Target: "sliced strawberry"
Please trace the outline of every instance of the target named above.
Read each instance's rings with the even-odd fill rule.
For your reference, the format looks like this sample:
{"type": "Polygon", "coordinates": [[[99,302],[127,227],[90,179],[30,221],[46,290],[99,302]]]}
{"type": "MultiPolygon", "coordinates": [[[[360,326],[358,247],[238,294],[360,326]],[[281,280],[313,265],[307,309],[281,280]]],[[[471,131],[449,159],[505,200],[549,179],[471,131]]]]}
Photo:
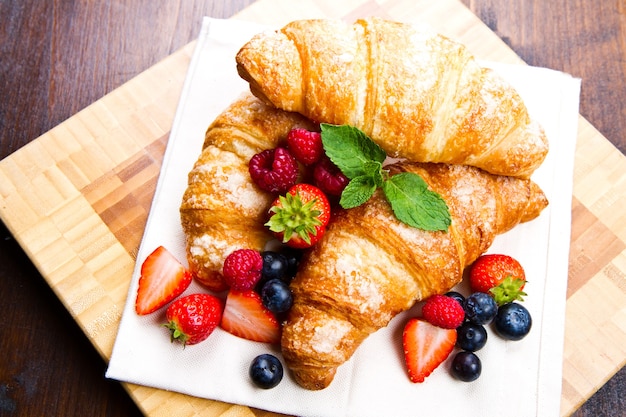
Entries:
{"type": "Polygon", "coordinates": [[[144,261],[141,268],[141,273],[135,306],[136,313],[140,315],[145,315],[153,312],[164,306],[185,291],[192,281],[192,276],[188,270],[166,249],[162,246],[158,246],[144,261]]]}
{"type": "Polygon", "coordinates": [[[415,383],[422,382],[447,358],[454,348],[457,337],[456,329],[446,329],[435,326],[422,319],[412,318],[406,323],[403,334],[403,344],[406,364],[410,380],[415,383]]]}
{"type": "Polygon", "coordinates": [[[280,342],[280,326],[278,321],[273,313],[263,306],[261,298],[258,293],[252,290],[242,291],[236,291],[231,289],[227,296],[220,326],[226,331],[236,336],[250,340],[259,342],[263,342],[276,344],[280,342]]]}

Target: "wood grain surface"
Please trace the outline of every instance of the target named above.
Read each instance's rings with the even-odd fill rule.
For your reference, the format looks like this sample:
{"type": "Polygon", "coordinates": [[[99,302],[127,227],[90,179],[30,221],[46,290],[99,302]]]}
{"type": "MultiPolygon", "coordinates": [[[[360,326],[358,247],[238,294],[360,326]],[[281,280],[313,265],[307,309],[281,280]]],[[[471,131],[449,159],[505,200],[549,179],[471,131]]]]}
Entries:
{"type": "MultiPolygon", "coordinates": [[[[9,155],[132,78],[181,48],[197,36],[202,16],[228,17],[254,2],[250,1],[175,1],[161,0],[81,2],[59,1],[12,0],[0,2],[0,98],[0,159],[9,155]]],[[[137,416],[142,414],[119,384],[104,379],[105,364],[72,317],[7,230],[2,226],[0,257],[0,308],[4,317],[0,329],[0,416],[86,415],[93,416],[137,416]]],[[[625,83],[625,4],[623,0],[600,2],[555,0],[541,1],[465,0],[465,4],[527,63],[566,71],[583,79],[581,113],[610,141],[622,151],[626,151],[625,83]]],[[[576,412],[575,416],[626,415],[626,404],[622,394],[626,376],[623,369],[576,412]]]]}

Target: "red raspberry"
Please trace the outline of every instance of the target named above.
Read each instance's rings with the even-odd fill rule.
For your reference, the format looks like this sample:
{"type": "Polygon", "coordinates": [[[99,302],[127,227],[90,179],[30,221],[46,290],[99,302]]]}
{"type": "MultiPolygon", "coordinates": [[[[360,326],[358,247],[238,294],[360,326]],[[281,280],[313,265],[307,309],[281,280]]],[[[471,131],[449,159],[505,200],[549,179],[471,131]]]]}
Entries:
{"type": "Polygon", "coordinates": [[[465,316],[464,310],[460,303],[454,298],[442,295],[434,295],[427,299],[422,309],[423,318],[430,323],[436,326],[448,329],[455,329],[463,323],[465,316]]]}
{"type": "Polygon", "coordinates": [[[280,194],[284,193],[296,183],[298,177],[299,171],[298,165],[296,160],[287,149],[279,147],[272,150],[265,150],[253,156],[249,163],[249,172],[253,180],[257,186],[266,191],[280,194]]]}
{"type": "Polygon", "coordinates": [[[296,159],[298,161],[305,165],[310,165],[318,161],[324,153],[324,151],[320,133],[307,130],[303,128],[294,128],[288,133],[287,140],[288,147],[296,159]]]}
{"type": "Polygon", "coordinates": [[[330,195],[339,196],[350,181],[331,160],[325,155],[315,164],[313,171],[314,182],[317,187],[323,190],[326,194],[330,195]]]}
{"type": "Polygon", "coordinates": [[[261,254],[257,251],[250,249],[238,249],[228,255],[224,261],[223,270],[224,281],[234,290],[245,291],[253,288],[260,279],[263,266],[263,260],[261,254]]]}

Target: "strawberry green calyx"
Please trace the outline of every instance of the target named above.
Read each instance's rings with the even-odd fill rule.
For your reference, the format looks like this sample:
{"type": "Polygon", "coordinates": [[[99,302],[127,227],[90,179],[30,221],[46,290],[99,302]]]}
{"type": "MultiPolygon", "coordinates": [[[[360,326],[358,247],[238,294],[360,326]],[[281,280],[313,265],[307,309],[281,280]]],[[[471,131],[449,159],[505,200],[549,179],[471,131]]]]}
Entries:
{"type": "Polygon", "coordinates": [[[500,306],[515,301],[523,301],[523,297],[527,295],[522,289],[526,282],[524,279],[517,278],[509,275],[498,285],[490,289],[490,292],[499,307],[500,306]]]}
{"type": "Polygon", "coordinates": [[[162,326],[166,327],[170,332],[170,339],[172,343],[175,341],[181,342],[184,348],[188,339],[188,335],[181,330],[178,324],[175,320],[172,320],[162,326]]]}
{"type": "Polygon", "coordinates": [[[265,225],[269,227],[270,231],[277,233],[283,233],[283,243],[288,242],[295,234],[309,244],[311,241],[310,235],[317,236],[318,228],[322,223],[318,217],[322,212],[314,208],[316,203],[315,199],[303,202],[298,193],[294,194],[288,193],[284,196],[280,196],[279,199],[280,204],[270,207],[270,213],[273,213],[269,220],[265,225]]]}

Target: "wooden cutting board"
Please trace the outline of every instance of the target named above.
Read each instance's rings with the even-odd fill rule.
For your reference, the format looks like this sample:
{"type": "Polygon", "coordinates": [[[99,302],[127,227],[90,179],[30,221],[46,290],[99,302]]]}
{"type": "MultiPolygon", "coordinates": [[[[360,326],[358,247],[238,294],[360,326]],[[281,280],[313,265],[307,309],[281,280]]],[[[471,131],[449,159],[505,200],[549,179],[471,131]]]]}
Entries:
{"type": "MultiPolygon", "coordinates": [[[[183,83],[195,44],[194,41],[0,162],[0,217],[105,360],[110,357],[135,261],[183,83]]],[[[573,214],[566,318],[561,415],[570,415],[626,362],[626,211],[626,157],[580,116],[575,165],[572,210],[573,214]]],[[[331,17],[349,20],[366,15],[376,15],[398,21],[426,21],[440,32],[465,44],[478,58],[509,63],[524,63],[487,27],[457,0],[337,1],[305,0],[296,9],[290,0],[260,0],[235,17],[267,24],[280,25],[297,18],[331,17]]],[[[126,389],[147,416],[271,416],[276,414],[125,383],[126,389]]]]}

